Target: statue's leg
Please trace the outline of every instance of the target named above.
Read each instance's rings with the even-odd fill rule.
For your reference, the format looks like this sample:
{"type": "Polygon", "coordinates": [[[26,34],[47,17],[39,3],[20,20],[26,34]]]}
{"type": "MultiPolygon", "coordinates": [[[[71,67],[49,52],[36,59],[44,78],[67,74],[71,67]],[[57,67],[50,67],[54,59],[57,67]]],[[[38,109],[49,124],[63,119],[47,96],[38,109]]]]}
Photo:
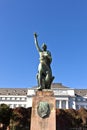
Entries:
{"type": "Polygon", "coordinates": [[[54,78],[53,76],[52,78],[52,72],[50,67],[49,67],[46,74],[46,88],[49,89],[51,88],[51,84],[54,78]]]}
{"type": "Polygon", "coordinates": [[[42,64],[40,63],[38,67],[38,82],[39,86],[38,89],[43,89],[42,81],[43,77],[43,75],[42,77],[43,71],[42,64]]]}
{"type": "Polygon", "coordinates": [[[39,73],[38,77],[39,85],[39,89],[42,89],[42,74],[40,70],[39,73]]]}
{"type": "Polygon", "coordinates": [[[39,78],[37,77],[39,77],[37,72],[37,75],[36,75],[38,87],[39,87],[39,78]]]}
{"type": "Polygon", "coordinates": [[[48,71],[47,71],[45,80],[46,84],[46,89],[50,89],[51,81],[51,73],[48,71]]]}

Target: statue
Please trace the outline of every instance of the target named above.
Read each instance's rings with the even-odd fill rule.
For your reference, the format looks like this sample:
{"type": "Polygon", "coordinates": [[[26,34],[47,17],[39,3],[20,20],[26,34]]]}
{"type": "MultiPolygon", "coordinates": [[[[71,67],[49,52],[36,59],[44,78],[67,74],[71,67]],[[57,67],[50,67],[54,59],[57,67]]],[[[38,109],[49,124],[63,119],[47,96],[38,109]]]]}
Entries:
{"type": "Polygon", "coordinates": [[[52,61],[51,53],[47,50],[47,47],[45,43],[42,44],[42,49],[40,48],[38,42],[37,38],[37,34],[35,32],[34,34],[34,38],[36,47],[39,53],[40,59],[39,57],[40,62],[38,68],[37,78],[38,84],[38,90],[46,89],[50,89],[51,88],[51,84],[54,78],[52,75],[52,71],[50,65],[52,61]]]}

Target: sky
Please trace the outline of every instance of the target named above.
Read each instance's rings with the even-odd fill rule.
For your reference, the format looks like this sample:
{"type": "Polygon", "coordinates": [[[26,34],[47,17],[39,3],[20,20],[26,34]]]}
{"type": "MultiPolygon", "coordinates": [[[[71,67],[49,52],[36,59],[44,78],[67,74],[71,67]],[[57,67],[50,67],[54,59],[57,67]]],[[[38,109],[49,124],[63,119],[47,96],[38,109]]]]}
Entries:
{"type": "Polygon", "coordinates": [[[61,83],[65,86],[72,88],[86,89],[87,87],[87,0],[0,0],[0,88],[27,88],[38,85],[37,84],[36,75],[39,62],[39,55],[36,49],[33,36],[34,32],[37,32],[38,36],[38,41],[41,48],[41,46],[44,41],[47,45],[49,51],[51,52],[52,56],[52,63],[51,65],[53,76],[55,76],[53,83],[61,83]]]}

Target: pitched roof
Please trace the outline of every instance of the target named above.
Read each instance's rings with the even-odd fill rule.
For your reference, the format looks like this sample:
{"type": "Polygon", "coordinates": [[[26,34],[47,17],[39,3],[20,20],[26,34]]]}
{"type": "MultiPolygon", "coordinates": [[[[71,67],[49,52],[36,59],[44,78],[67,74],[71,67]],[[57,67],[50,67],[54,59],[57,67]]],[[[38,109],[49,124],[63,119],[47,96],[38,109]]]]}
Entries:
{"type": "Polygon", "coordinates": [[[53,83],[51,86],[51,88],[70,88],[63,85],[61,84],[63,83],[53,83]]]}
{"type": "Polygon", "coordinates": [[[0,95],[26,95],[27,93],[27,88],[0,88],[0,95]]]}
{"type": "MultiPolygon", "coordinates": [[[[62,85],[62,83],[52,83],[51,86],[51,88],[69,88],[69,87],[62,85]]],[[[33,86],[32,89],[37,88],[37,86],[33,86]]]]}
{"type": "Polygon", "coordinates": [[[87,89],[75,89],[75,94],[79,96],[83,96],[87,95],[87,89]]]}
{"type": "MultiPolygon", "coordinates": [[[[0,88],[0,95],[27,95],[27,92],[28,88],[0,88]]],[[[79,96],[85,96],[86,95],[87,97],[87,89],[73,89],[75,90],[75,94],[79,96]]],[[[51,86],[52,89],[58,89],[56,88],[63,89],[61,88],[65,89],[63,88],[68,89],[70,88],[63,85],[61,84],[63,83],[53,83],[51,86]]],[[[37,87],[38,86],[34,86],[34,87],[31,88],[33,89],[37,87]]]]}

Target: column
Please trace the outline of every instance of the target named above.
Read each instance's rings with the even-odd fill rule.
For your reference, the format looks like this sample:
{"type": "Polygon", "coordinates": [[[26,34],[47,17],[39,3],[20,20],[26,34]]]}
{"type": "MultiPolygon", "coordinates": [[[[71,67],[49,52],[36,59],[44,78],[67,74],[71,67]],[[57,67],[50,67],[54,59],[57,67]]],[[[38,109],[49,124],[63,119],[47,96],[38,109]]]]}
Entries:
{"type": "Polygon", "coordinates": [[[66,109],[70,108],[69,107],[69,104],[67,99],[66,101],[66,109]]]}
{"type": "Polygon", "coordinates": [[[62,101],[60,99],[59,101],[59,108],[62,108],[61,104],[62,106],[62,101]]]}

